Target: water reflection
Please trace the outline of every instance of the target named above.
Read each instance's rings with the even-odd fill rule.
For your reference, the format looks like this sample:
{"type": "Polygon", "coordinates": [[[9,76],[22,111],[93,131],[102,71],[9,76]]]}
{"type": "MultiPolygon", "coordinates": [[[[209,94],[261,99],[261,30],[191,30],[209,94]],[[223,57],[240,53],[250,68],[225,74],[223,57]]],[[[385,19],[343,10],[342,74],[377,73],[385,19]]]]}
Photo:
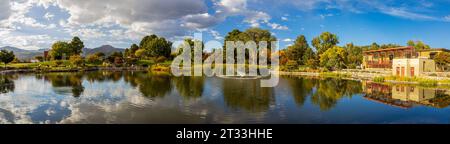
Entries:
{"type": "Polygon", "coordinates": [[[274,104],[275,99],[274,97],[273,88],[266,88],[268,87],[262,88],[259,80],[255,80],[247,79],[249,80],[239,79],[223,79],[222,90],[224,99],[227,105],[232,108],[241,108],[248,111],[253,112],[258,112],[265,111],[269,109],[270,105],[274,104]]]}
{"type": "Polygon", "coordinates": [[[365,82],[363,85],[366,94],[364,97],[370,100],[379,102],[385,104],[402,108],[411,108],[418,105],[435,107],[438,108],[444,108],[450,106],[450,91],[442,89],[422,87],[418,86],[410,85],[391,85],[369,82],[365,82]]]}
{"type": "Polygon", "coordinates": [[[0,75],[0,93],[7,93],[13,91],[14,91],[15,87],[14,82],[13,80],[17,78],[17,75],[0,75]]]}
{"type": "Polygon", "coordinates": [[[291,77],[281,77],[279,86],[271,88],[260,88],[260,80],[195,77],[175,77],[144,72],[115,72],[97,71],[95,72],[32,74],[8,75],[0,75],[0,123],[350,123],[354,122],[358,123],[408,122],[421,122],[425,119],[435,123],[446,122],[450,117],[446,115],[450,110],[441,109],[450,106],[450,91],[443,89],[429,88],[406,85],[390,85],[341,79],[325,78],[291,77]],[[406,110],[397,108],[411,108],[406,110]]]}
{"type": "Polygon", "coordinates": [[[173,82],[176,88],[180,95],[188,99],[193,99],[201,97],[203,95],[205,79],[204,77],[191,77],[183,76],[181,77],[175,77],[173,78],[173,82]]]}

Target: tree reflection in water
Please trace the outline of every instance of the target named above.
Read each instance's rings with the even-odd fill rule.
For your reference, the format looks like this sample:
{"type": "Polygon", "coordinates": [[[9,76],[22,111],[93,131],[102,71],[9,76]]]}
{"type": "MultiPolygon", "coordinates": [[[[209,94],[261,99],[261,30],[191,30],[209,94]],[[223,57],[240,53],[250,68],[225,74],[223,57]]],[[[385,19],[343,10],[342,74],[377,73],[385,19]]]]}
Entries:
{"type": "Polygon", "coordinates": [[[173,77],[173,82],[179,94],[183,97],[188,99],[197,98],[201,97],[203,93],[204,88],[205,78],[203,77],[194,77],[182,76],[180,77],[173,77]]]}
{"type": "Polygon", "coordinates": [[[17,75],[0,75],[0,93],[6,93],[13,92],[15,88],[15,85],[13,80],[16,79],[17,79],[17,75]]]}
{"type": "Polygon", "coordinates": [[[287,79],[289,86],[290,90],[292,91],[292,95],[295,101],[298,106],[303,106],[308,96],[312,94],[313,93],[313,89],[318,81],[319,80],[314,79],[310,79],[303,77],[288,77],[287,79]]]}
{"type": "Polygon", "coordinates": [[[229,107],[234,108],[241,108],[248,111],[253,112],[260,112],[267,111],[272,103],[273,105],[275,101],[273,88],[264,88],[260,86],[260,80],[253,80],[231,79],[223,79],[222,89],[224,97],[225,102],[229,107]]]}
{"type": "Polygon", "coordinates": [[[43,79],[50,82],[56,93],[64,94],[65,93],[69,93],[62,89],[57,89],[60,88],[64,88],[66,87],[71,88],[71,92],[74,97],[78,97],[82,94],[84,90],[84,86],[82,84],[83,73],[48,73],[46,74],[42,74],[36,75],[36,78],[41,79],[43,79]]]}
{"type": "Polygon", "coordinates": [[[321,110],[328,110],[332,109],[336,105],[339,100],[345,97],[351,97],[355,94],[361,93],[362,92],[361,83],[357,81],[345,80],[333,78],[325,78],[316,83],[316,89],[317,89],[313,94],[311,98],[312,103],[319,106],[321,110]]]}

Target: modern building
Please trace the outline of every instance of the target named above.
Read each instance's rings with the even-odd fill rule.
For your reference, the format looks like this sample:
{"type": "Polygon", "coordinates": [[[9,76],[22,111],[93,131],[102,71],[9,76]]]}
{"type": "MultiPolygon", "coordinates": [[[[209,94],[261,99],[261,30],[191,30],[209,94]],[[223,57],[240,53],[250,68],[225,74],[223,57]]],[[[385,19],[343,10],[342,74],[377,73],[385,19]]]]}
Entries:
{"type": "Polygon", "coordinates": [[[419,76],[426,72],[448,71],[450,68],[445,67],[439,69],[433,59],[438,54],[444,52],[450,52],[449,50],[442,48],[436,49],[431,49],[416,51],[414,47],[408,46],[404,47],[391,48],[375,50],[363,51],[363,63],[362,67],[365,69],[377,69],[388,70],[392,71],[392,75],[399,76],[410,77],[419,76]]]}

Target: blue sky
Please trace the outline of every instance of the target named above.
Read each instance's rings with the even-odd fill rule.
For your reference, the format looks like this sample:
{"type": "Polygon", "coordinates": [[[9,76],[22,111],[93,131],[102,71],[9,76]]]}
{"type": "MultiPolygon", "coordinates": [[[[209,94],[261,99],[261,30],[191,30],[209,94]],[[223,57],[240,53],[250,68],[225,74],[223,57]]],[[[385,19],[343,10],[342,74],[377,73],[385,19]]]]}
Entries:
{"type": "Polygon", "coordinates": [[[0,46],[12,46],[27,49],[49,48],[54,41],[61,40],[69,40],[74,36],[79,36],[85,43],[86,47],[92,48],[107,44],[122,48],[128,47],[133,43],[138,43],[143,36],[153,34],[163,36],[173,41],[180,40],[187,36],[192,36],[196,32],[202,32],[205,40],[215,40],[222,41],[225,34],[235,28],[243,30],[252,27],[258,27],[272,31],[280,42],[282,48],[292,43],[298,35],[304,34],[309,41],[314,37],[325,31],[329,31],[338,35],[342,45],[352,42],[358,45],[368,45],[374,42],[381,43],[392,43],[404,45],[408,40],[421,40],[433,47],[440,48],[450,48],[449,38],[450,32],[450,0],[444,0],[326,0],[203,0],[110,0],[106,1],[94,0],[79,0],[75,1],[63,0],[0,0],[0,46]]]}

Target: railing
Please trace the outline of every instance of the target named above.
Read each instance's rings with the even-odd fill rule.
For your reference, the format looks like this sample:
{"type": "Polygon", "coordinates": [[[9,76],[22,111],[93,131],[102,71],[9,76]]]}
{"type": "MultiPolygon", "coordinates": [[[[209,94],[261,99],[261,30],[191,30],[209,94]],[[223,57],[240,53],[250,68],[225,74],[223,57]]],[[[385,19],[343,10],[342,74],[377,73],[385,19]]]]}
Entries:
{"type": "Polygon", "coordinates": [[[368,66],[368,68],[392,68],[392,62],[390,61],[380,61],[382,62],[376,61],[366,61],[366,62],[368,66]]]}

